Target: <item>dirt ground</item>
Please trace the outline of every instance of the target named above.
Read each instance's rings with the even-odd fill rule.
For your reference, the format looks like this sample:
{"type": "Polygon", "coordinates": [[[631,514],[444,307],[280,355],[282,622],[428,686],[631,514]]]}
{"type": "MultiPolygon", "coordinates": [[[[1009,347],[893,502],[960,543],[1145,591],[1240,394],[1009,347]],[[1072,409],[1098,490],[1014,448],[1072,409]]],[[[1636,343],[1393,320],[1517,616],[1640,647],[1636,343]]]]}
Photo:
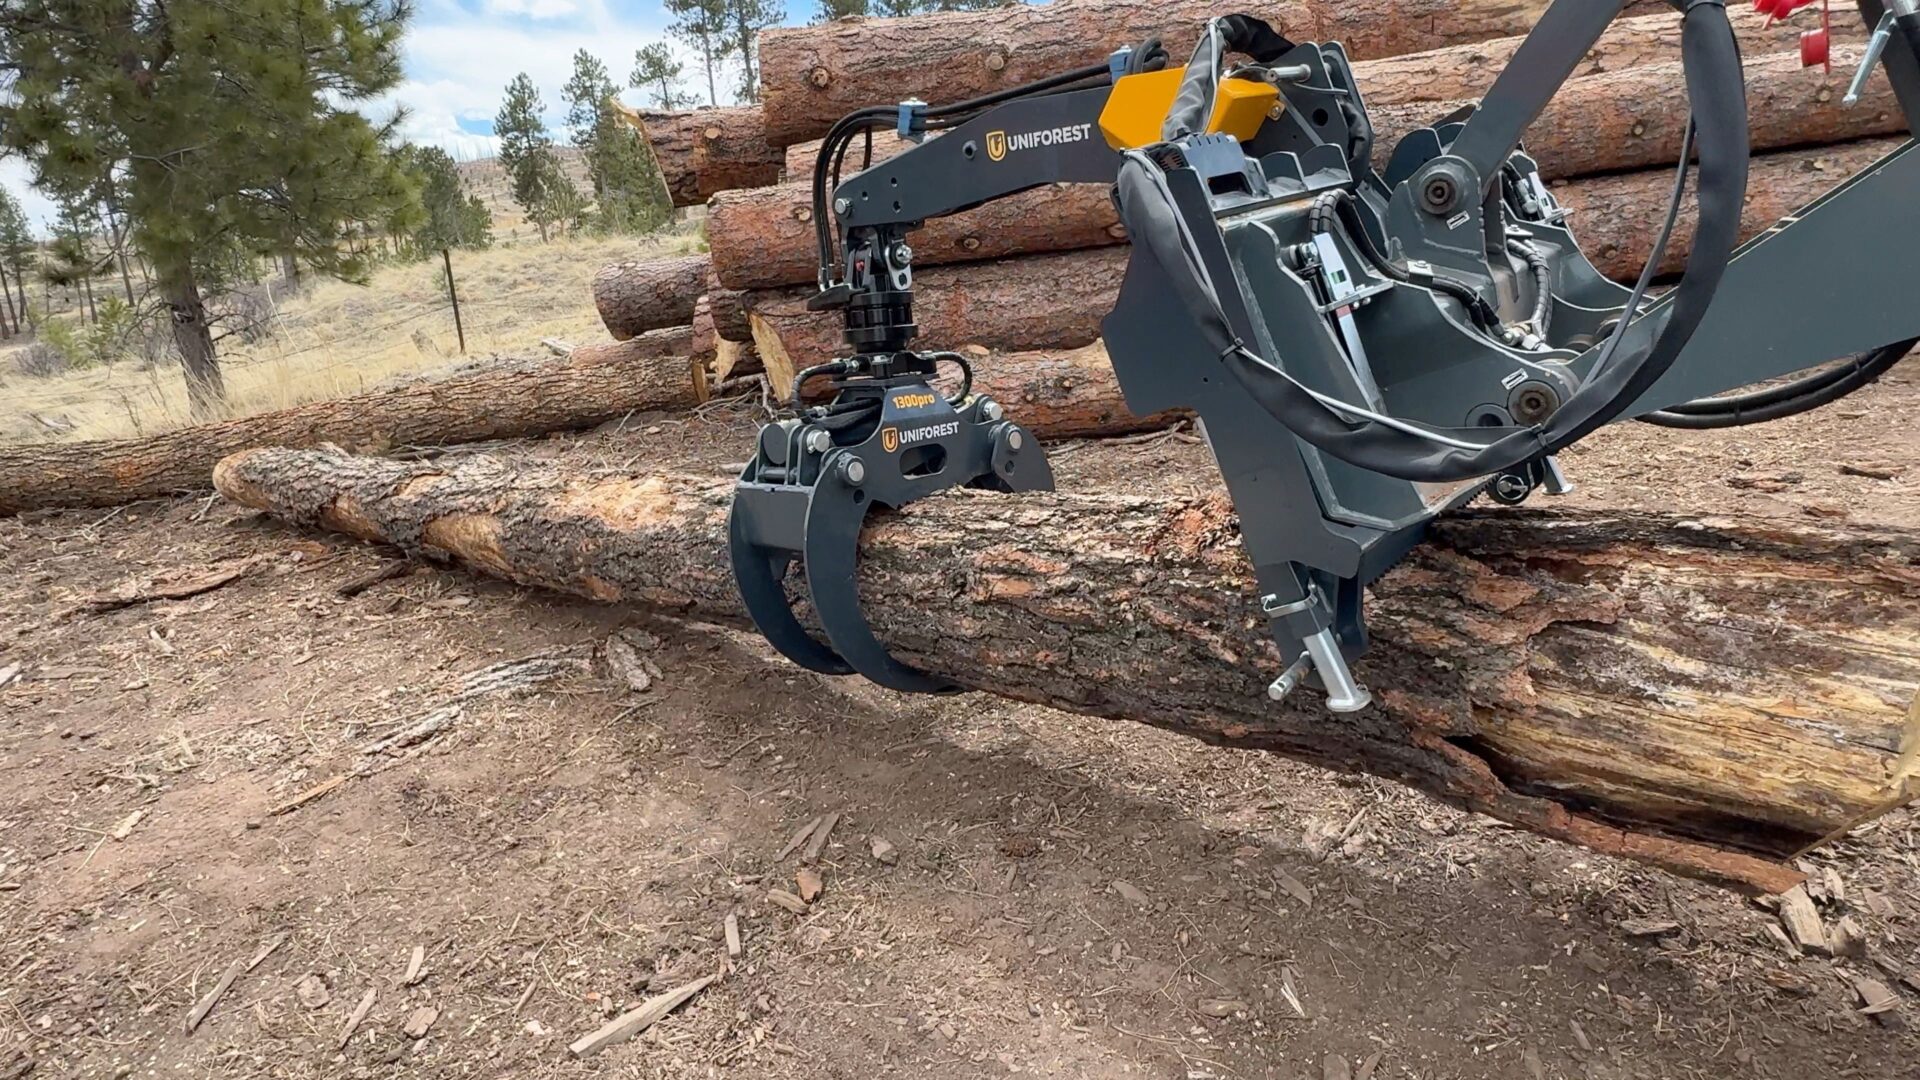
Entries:
{"type": "MultiPolygon", "coordinates": [[[[745,634],[570,601],[427,566],[340,596],[390,556],[199,498],[0,522],[0,1077],[799,1077],[1492,1078],[1920,1077],[1920,1039],[1906,1026],[1920,998],[1920,841],[1912,812],[1892,814],[1804,860],[1829,926],[1850,918],[1866,938],[1865,956],[1838,960],[1792,954],[1763,905],[1458,813],[1387,783],[982,697],[908,698],[796,671],[745,634]],[[725,973],[637,1040],[576,1061],[565,1047],[640,998],[725,973]],[[817,859],[824,890],[803,915],[769,901],[770,888],[799,891],[789,837],[821,814],[839,815],[817,859]],[[199,584],[217,566],[245,571],[229,583],[182,599],[113,604],[155,584],[199,584]],[[609,677],[599,659],[612,636],[641,661],[647,689],[609,677]],[[1855,981],[1870,976],[1894,990],[1894,1010],[1865,1015],[1855,981]],[[193,1033],[190,1011],[235,964],[239,974],[193,1033]],[[370,991],[374,1004],[342,1049],[346,1018],[370,991]],[[730,962],[723,926],[735,916],[743,954],[730,962]],[[326,793],[275,811],[338,776],[326,793]]],[[[1816,418],[1725,436],[1618,428],[1568,460],[1582,503],[1851,518],[1920,527],[1919,364],[1816,418]]],[[[664,440],[717,468],[749,444],[745,402],[692,420],[641,417],[590,435],[494,451],[638,470],[664,440]]],[[[1156,474],[1175,484],[1211,484],[1201,447],[1163,437],[1104,453],[1057,451],[1063,484],[1156,474]]]]}

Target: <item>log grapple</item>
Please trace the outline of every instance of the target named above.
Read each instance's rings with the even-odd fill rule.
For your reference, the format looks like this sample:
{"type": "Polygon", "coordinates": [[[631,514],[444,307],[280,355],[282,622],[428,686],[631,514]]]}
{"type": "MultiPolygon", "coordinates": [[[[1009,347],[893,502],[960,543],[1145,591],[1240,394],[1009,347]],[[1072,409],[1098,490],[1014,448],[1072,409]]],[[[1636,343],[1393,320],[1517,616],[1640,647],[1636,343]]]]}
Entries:
{"type": "MultiPolygon", "coordinates": [[[[813,177],[822,288],[813,305],[843,310],[850,355],[802,372],[791,390],[799,414],[765,426],[736,491],[731,528],[733,567],[751,617],[777,650],[815,672],[860,674],[896,690],[939,692],[957,688],[892,658],[861,615],[855,583],[857,538],[867,514],[963,485],[1007,492],[1049,490],[1053,477],[1036,440],[971,388],[964,357],[914,350],[911,231],[925,221],[1049,183],[1109,183],[1133,247],[1117,305],[1102,325],[1108,353],[1132,412],[1194,412],[1233,499],[1260,593],[1251,598],[1288,663],[1265,687],[1276,701],[1309,683],[1339,712],[1370,704],[1349,665],[1367,649],[1363,590],[1415,546],[1435,517],[1483,494],[1506,504],[1569,490],[1555,455],[1601,427],[1628,418],[1675,428],[1734,427],[1804,413],[1869,385],[1920,338],[1920,310],[1908,297],[1920,274],[1920,154],[1910,142],[1744,245],[1738,243],[1750,156],[1744,69],[1723,0],[1676,0],[1692,115],[1671,202],[1645,271],[1631,289],[1605,279],[1583,255],[1570,222],[1521,140],[1624,5],[1625,0],[1554,0],[1481,102],[1413,132],[1379,156],[1362,92],[1339,43],[1299,44],[1245,14],[1211,19],[1185,68],[1170,67],[1157,41],[1119,50],[1105,62],[953,105],[906,102],[852,112],[826,135],[813,177]],[[1691,186],[1699,207],[1684,274],[1669,291],[1649,297],[1691,186]],[[859,141],[886,128],[920,145],[840,179],[859,141]],[[797,561],[823,642],[796,617],[786,577],[797,561]],[[948,361],[962,373],[956,391],[934,378],[948,361]]],[[[1920,120],[1920,0],[1859,0],[1873,40],[1855,85],[1883,66],[1912,129],[1920,120]]],[[[1770,17],[1791,17],[1803,3],[1758,0],[1770,17]]]]}

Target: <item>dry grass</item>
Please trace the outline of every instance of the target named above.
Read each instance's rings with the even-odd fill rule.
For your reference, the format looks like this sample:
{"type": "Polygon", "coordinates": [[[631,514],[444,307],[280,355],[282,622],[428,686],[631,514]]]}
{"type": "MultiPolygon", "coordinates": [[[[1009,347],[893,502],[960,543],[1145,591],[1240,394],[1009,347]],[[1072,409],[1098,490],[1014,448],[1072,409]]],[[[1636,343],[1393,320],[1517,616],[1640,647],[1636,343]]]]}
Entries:
{"type": "MultiPolygon", "coordinates": [[[[365,287],[332,281],[316,283],[284,304],[278,333],[251,347],[233,338],[222,345],[232,415],[247,415],[361,392],[390,379],[447,364],[460,354],[439,264],[435,261],[380,269],[365,287]]],[[[604,337],[590,296],[590,278],[605,263],[648,253],[677,254],[697,247],[698,236],[676,233],[647,238],[569,238],[549,244],[519,243],[454,256],[469,355],[531,352],[549,335],[581,343],[604,337]]],[[[172,366],[144,371],[133,361],[44,379],[19,375],[9,354],[0,351],[0,444],[41,441],[128,438],[180,427],[190,423],[180,372],[172,366]]]]}

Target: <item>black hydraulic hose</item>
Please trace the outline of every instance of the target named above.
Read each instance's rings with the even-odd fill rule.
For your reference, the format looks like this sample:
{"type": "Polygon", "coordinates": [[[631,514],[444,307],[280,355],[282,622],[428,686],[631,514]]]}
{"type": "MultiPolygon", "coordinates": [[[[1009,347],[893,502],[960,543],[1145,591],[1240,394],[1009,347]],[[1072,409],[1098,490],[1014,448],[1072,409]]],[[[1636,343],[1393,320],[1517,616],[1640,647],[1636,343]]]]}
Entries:
{"type": "Polygon", "coordinates": [[[1873,383],[1905,357],[1920,339],[1913,339],[1857,356],[1839,365],[1781,386],[1739,395],[1692,402],[1642,416],[1637,419],[1656,426],[1690,430],[1712,430],[1754,425],[1803,414],[1847,397],[1873,383]]]}
{"type": "Polygon", "coordinates": [[[1549,334],[1552,308],[1552,266],[1531,244],[1516,240],[1510,240],[1507,245],[1510,253],[1526,262],[1533,273],[1536,291],[1535,306],[1530,320],[1541,338],[1545,338],[1549,334]]]}
{"type": "MultiPolygon", "coordinates": [[[[1348,231],[1360,253],[1377,272],[1399,284],[1414,283],[1414,276],[1408,268],[1395,262],[1379,249],[1359,215],[1352,193],[1343,188],[1328,192],[1317,198],[1310,212],[1310,228],[1319,231],[1331,231],[1329,213],[1338,213],[1348,225],[1348,231]]],[[[1459,301],[1467,310],[1472,321],[1484,330],[1496,329],[1499,325],[1498,314],[1471,285],[1444,275],[1434,273],[1429,280],[1430,287],[1459,301]]]]}

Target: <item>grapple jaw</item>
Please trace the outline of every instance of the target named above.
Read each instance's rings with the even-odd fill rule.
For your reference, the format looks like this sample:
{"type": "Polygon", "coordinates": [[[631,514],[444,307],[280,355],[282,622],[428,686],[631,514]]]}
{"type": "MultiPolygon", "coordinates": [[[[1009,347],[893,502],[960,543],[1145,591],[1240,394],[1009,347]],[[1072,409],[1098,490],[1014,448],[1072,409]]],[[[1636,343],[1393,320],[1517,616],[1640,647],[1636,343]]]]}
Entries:
{"type": "Polygon", "coordinates": [[[918,375],[847,382],[830,405],[762,427],[755,455],[737,483],[729,524],[730,556],[740,594],[753,622],[775,649],[804,668],[830,675],[859,674],[880,685],[905,692],[951,693],[960,687],[897,661],[877,638],[862,612],[857,591],[857,552],[861,528],[871,507],[896,508],[948,489],[965,486],[1011,493],[1053,490],[1052,470],[1033,435],[1007,419],[998,404],[982,396],[950,401],[918,375]],[[795,613],[786,580],[796,560],[803,566],[805,585],[823,640],[805,627],[795,613]]]}

